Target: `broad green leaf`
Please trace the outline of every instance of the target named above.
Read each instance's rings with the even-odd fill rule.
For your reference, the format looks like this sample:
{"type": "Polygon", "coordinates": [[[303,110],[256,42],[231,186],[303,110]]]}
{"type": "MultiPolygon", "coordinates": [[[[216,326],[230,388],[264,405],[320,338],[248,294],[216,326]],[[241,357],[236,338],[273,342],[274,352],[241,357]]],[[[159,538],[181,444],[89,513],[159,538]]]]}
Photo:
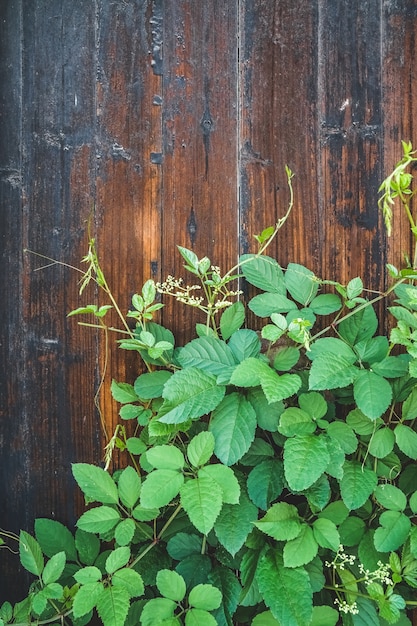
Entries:
{"type": "Polygon", "coordinates": [[[255,466],[259,463],[268,458],[273,458],[275,455],[274,450],[268,442],[261,438],[257,437],[254,441],[250,447],[249,451],[241,458],[241,463],[246,466],[255,466]]]}
{"type": "Polygon", "coordinates": [[[222,463],[229,466],[235,464],[248,450],[254,439],[257,423],[255,411],[252,406],[241,393],[234,392],[226,395],[219,405],[213,412],[211,420],[209,424],[209,431],[214,435],[215,441],[215,454],[222,463]]]}
{"type": "Polygon", "coordinates": [[[322,394],[315,392],[301,393],[298,398],[299,405],[301,409],[309,414],[313,419],[317,420],[325,416],[327,412],[328,408],[327,403],[322,394]]]}
{"type": "Polygon", "coordinates": [[[242,325],[245,319],[245,309],[243,303],[240,301],[236,301],[232,305],[225,309],[220,319],[220,329],[223,340],[226,341],[230,338],[232,334],[238,330],[242,325]]]}
{"type": "Polygon", "coordinates": [[[177,370],[165,385],[163,394],[164,402],[159,412],[159,418],[161,422],[169,424],[175,424],[182,423],[190,419],[195,419],[209,413],[218,406],[225,394],[225,387],[217,385],[217,380],[213,375],[196,368],[191,367],[183,370],[177,370]]]}
{"type": "Polygon", "coordinates": [[[153,468],[161,470],[179,470],[183,469],[185,462],[184,455],[178,448],[173,445],[168,445],[165,444],[161,445],[156,445],[148,449],[146,453],[146,459],[153,468]]]}
{"type": "Polygon", "coordinates": [[[122,626],[126,619],[130,604],[130,598],[127,589],[117,586],[110,586],[104,588],[103,592],[99,594],[96,606],[98,614],[103,623],[103,626],[122,626]]]}
{"type": "Polygon", "coordinates": [[[217,622],[211,613],[202,609],[195,608],[191,608],[186,612],[185,619],[185,626],[218,626],[217,622]]]}
{"type": "Polygon", "coordinates": [[[85,585],[91,583],[96,583],[102,579],[102,574],[99,568],[95,566],[88,566],[80,569],[74,573],[74,578],[79,584],[85,585]]]}
{"type": "Polygon", "coordinates": [[[77,551],[79,556],[79,560],[86,565],[93,565],[99,553],[100,549],[100,542],[98,538],[94,535],[79,528],[77,528],[75,535],[75,542],[77,551]]]}
{"type": "Polygon", "coordinates": [[[409,500],[409,505],[412,512],[416,514],[417,512],[417,491],[415,491],[411,496],[409,500]]]}
{"type": "Polygon", "coordinates": [[[324,605],[319,606],[314,606],[313,608],[312,619],[308,626],[336,626],[339,619],[339,613],[334,608],[324,605]]]}
{"type": "Polygon", "coordinates": [[[186,592],[186,585],[182,576],[176,572],[167,569],[163,569],[158,572],[156,579],[156,585],[161,595],[174,601],[180,602],[184,599],[186,592]]]}
{"type": "Polygon", "coordinates": [[[247,538],[253,527],[253,522],[256,521],[258,511],[256,506],[252,503],[243,491],[240,498],[239,505],[234,505],[224,504],[214,526],[215,533],[218,540],[226,549],[233,556],[240,550],[247,538]]]}
{"type": "Polygon", "coordinates": [[[331,496],[331,491],[330,487],[329,480],[326,474],[323,474],[313,485],[303,492],[307,500],[312,511],[317,512],[323,509],[329,501],[331,496]]]}
{"type": "Polygon", "coordinates": [[[123,404],[128,403],[137,402],[138,398],[133,386],[127,383],[119,383],[112,379],[111,388],[111,392],[114,400],[123,404]]]}
{"type": "Polygon", "coordinates": [[[121,419],[125,420],[129,420],[136,419],[142,414],[143,414],[145,409],[141,406],[132,404],[125,404],[120,408],[119,413],[121,419]]]}
{"type": "Polygon", "coordinates": [[[287,541],[296,538],[301,531],[301,524],[299,515],[295,506],[284,502],[278,502],[269,509],[264,516],[254,523],[257,528],[266,534],[272,537],[278,541],[287,541]]]}
{"type": "Polygon", "coordinates": [[[35,536],[43,552],[47,557],[51,557],[59,552],[64,551],[68,560],[73,561],[77,561],[77,552],[73,535],[66,526],[55,520],[44,518],[37,518],[34,524],[35,536]]]}
{"type": "Polygon", "coordinates": [[[188,266],[195,272],[192,273],[198,273],[199,267],[199,260],[197,256],[193,251],[179,245],[176,246],[178,250],[188,266]]]}
{"type": "Polygon", "coordinates": [[[184,478],[183,474],[177,471],[168,469],[156,469],[147,475],[142,485],[140,498],[140,502],[143,507],[149,509],[160,508],[169,504],[178,494],[184,482],[184,478]]]}
{"type": "Polygon", "coordinates": [[[329,438],[326,434],[325,436],[325,440],[326,438],[329,455],[329,462],[326,468],[326,473],[330,476],[339,480],[343,477],[343,466],[346,458],[344,453],[337,440],[329,438]]]}
{"type": "Polygon", "coordinates": [[[134,385],[134,392],[143,400],[158,398],[162,396],[163,389],[166,382],[172,375],[172,373],[166,370],[160,370],[143,374],[136,379],[134,385]]]}
{"type": "Polygon", "coordinates": [[[78,485],[88,499],[106,504],[118,504],[118,493],[117,486],[108,472],[97,466],[84,463],[77,463],[72,465],[72,473],[78,485]]]}
{"type": "Polygon", "coordinates": [[[258,425],[258,427],[270,432],[276,432],[280,416],[284,409],[284,404],[281,402],[268,403],[268,402],[264,393],[259,387],[254,389],[250,389],[247,398],[251,404],[255,411],[258,425]]]}
{"type": "Polygon", "coordinates": [[[388,483],[384,483],[377,486],[374,492],[374,495],[380,505],[386,509],[397,511],[403,511],[406,507],[407,503],[407,499],[405,494],[397,487],[388,483]]]}
{"type": "Polygon", "coordinates": [[[143,580],[140,574],[130,567],[126,567],[118,570],[113,574],[112,579],[112,585],[116,587],[117,586],[123,587],[128,591],[130,598],[138,597],[144,594],[144,587],[143,580]]]}
{"type": "MultiPolygon", "coordinates": [[[[154,322],[148,322],[146,326],[147,330],[154,338],[153,345],[159,345],[162,343],[165,345],[170,345],[170,348],[165,349],[163,353],[164,358],[169,361],[171,360],[175,339],[173,333],[169,330],[154,322]]],[[[145,362],[152,364],[160,365],[164,362],[159,358],[154,358],[149,354],[147,349],[139,349],[139,352],[145,362]]],[[[139,340],[142,331],[140,325],[138,325],[135,331],[135,337],[139,340]]],[[[122,341],[121,346],[128,347],[122,341]]],[[[137,350],[137,347],[132,348],[137,350]]]]}
{"type": "Polygon", "coordinates": [[[199,554],[191,554],[191,555],[182,559],[174,569],[180,574],[181,574],[186,582],[187,588],[189,589],[197,584],[204,583],[208,580],[208,576],[212,568],[212,564],[211,560],[207,555],[199,554]]]}
{"type": "Polygon", "coordinates": [[[195,467],[199,467],[206,464],[210,459],[213,454],[215,445],[215,440],[214,435],[210,432],[202,431],[191,440],[187,448],[187,456],[191,465],[195,467]]]}
{"type": "Polygon", "coordinates": [[[317,518],[313,523],[313,531],[314,537],[320,547],[330,549],[336,553],[340,545],[340,536],[335,523],[329,519],[323,518],[317,518]]]}
{"type": "Polygon", "coordinates": [[[387,409],[390,404],[392,397],[392,390],[388,381],[371,371],[367,370],[361,370],[356,377],[353,384],[354,397],[358,407],[366,416],[373,420],[381,416],[387,409]]]}
{"type": "Polygon", "coordinates": [[[261,343],[260,339],[255,331],[248,329],[240,329],[234,333],[230,338],[228,345],[232,351],[237,362],[240,362],[250,357],[256,357],[259,355],[261,348],[261,343]]]}
{"type": "Polygon", "coordinates": [[[353,366],[350,359],[329,352],[321,354],[315,357],[312,363],[309,379],[309,389],[318,391],[323,390],[327,390],[346,387],[351,384],[357,375],[358,369],[353,366]]]}
{"type": "Polygon", "coordinates": [[[221,566],[216,566],[210,573],[208,577],[209,582],[219,589],[222,595],[222,602],[218,609],[215,610],[211,613],[218,623],[226,625],[230,620],[230,616],[233,616],[238,606],[242,589],[239,581],[237,575],[227,567],[221,566]]]}
{"type": "Polygon", "coordinates": [[[317,515],[321,519],[327,519],[333,522],[337,526],[341,524],[349,515],[349,510],[346,506],[342,500],[337,500],[330,503],[317,515]]]}
{"type": "Polygon", "coordinates": [[[156,626],[164,624],[164,620],[168,620],[174,616],[174,612],[177,606],[177,603],[167,598],[153,598],[147,601],[143,608],[140,618],[141,626],[156,626]]]}
{"type": "Polygon", "coordinates": [[[289,263],[284,278],[286,287],[294,300],[304,306],[306,306],[316,297],[319,286],[312,271],[301,265],[294,263],[289,263]]]}
{"type": "Polygon", "coordinates": [[[376,610],[375,603],[371,600],[367,598],[356,597],[355,599],[358,609],[358,613],[352,616],[352,620],[353,626],[382,626],[380,620],[379,616],[376,610]]]}
{"type": "Polygon", "coordinates": [[[352,346],[361,341],[371,338],[376,332],[378,325],[378,319],[372,306],[366,306],[366,307],[357,311],[350,317],[342,321],[338,326],[338,330],[342,338],[348,342],[352,346]]]}
{"type": "Polygon", "coordinates": [[[219,607],[222,600],[222,595],[219,589],[209,584],[199,584],[192,588],[189,594],[188,599],[189,605],[196,608],[208,611],[211,611],[219,607]]]}
{"type": "Polygon", "coordinates": [[[284,410],[280,417],[278,432],[287,437],[291,437],[297,435],[312,434],[316,429],[316,425],[309,413],[297,407],[290,407],[284,410]]]}
{"type": "Polygon", "coordinates": [[[127,450],[132,454],[138,455],[143,453],[146,449],[146,444],[140,438],[136,437],[129,437],[126,442],[127,446],[127,450]]]}
{"type": "Polygon", "coordinates": [[[83,513],[77,523],[77,526],[88,533],[106,533],[117,525],[120,520],[120,514],[117,510],[107,506],[98,506],[83,513]]]}
{"type": "Polygon", "coordinates": [[[223,341],[213,337],[206,336],[200,338],[194,339],[181,349],[178,355],[178,361],[183,368],[189,368],[194,367],[216,376],[231,372],[236,363],[233,353],[229,346],[223,341]]]}
{"type": "Polygon", "coordinates": [[[358,545],[362,539],[365,533],[366,529],[365,523],[361,518],[352,515],[347,518],[339,527],[339,531],[341,544],[348,547],[352,547],[358,545]]]}
{"type": "Polygon", "coordinates": [[[400,357],[392,356],[388,356],[381,361],[376,363],[372,363],[372,370],[377,374],[386,378],[398,378],[406,375],[408,371],[408,362],[400,357]]]}
{"type": "Polygon", "coordinates": [[[358,409],[354,409],[347,414],[346,422],[357,434],[362,435],[371,435],[375,430],[376,424],[383,424],[382,420],[377,420],[375,421],[371,420],[366,416],[358,409]]]}
{"type": "Polygon", "coordinates": [[[300,350],[293,346],[287,346],[285,347],[281,347],[275,352],[274,356],[273,365],[274,369],[280,372],[285,372],[291,370],[298,362],[300,358],[300,350]]]}
{"type": "Polygon", "coordinates": [[[279,459],[266,459],[255,466],[249,473],[247,481],[248,494],[254,504],[261,509],[266,510],[272,501],[277,499],[282,493],[284,486],[283,462],[279,459]]]}
{"type": "Polygon", "coordinates": [[[140,493],[141,481],[138,474],[132,466],[128,466],[120,473],[118,481],[118,492],[121,502],[130,509],[134,507],[138,500],[140,493]]]}
{"type": "Polygon", "coordinates": [[[344,465],[344,473],[340,482],[341,494],[344,502],[348,509],[352,510],[360,508],[363,505],[374,490],[377,484],[377,477],[375,473],[358,462],[354,461],[346,461],[344,465]]]}
{"type": "Polygon", "coordinates": [[[113,574],[116,570],[120,569],[125,566],[128,562],[130,558],[130,548],[126,546],[118,547],[111,551],[106,560],[105,565],[106,572],[109,574],[113,574]]]}
{"type": "Polygon", "coordinates": [[[330,458],[326,441],[324,437],[319,435],[301,435],[286,440],[284,446],[284,471],[286,479],[290,488],[295,491],[302,491],[313,485],[324,472],[329,462],[330,458]]]}
{"type": "Polygon", "coordinates": [[[310,623],[312,615],[312,591],[308,573],[302,568],[284,568],[272,551],[260,559],[256,576],[260,591],[265,602],[278,622],[284,625],[304,626],[310,623]]]}
{"type": "Polygon", "coordinates": [[[284,567],[296,568],[311,562],[317,554],[318,550],[318,543],[315,538],[312,529],[306,524],[302,524],[299,535],[294,539],[287,541],[284,547],[283,553],[284,567]]]}
{"type": "Polygon", "coordinates": [[[240,264],[240,270],[249,283],[265,291],[285,295],[286,289],[284,282],[284,275],[282,270],[276,260],[270,257],[262,255],[262,256],[248,254],[241,255],[239,260],[240,264]]]}
{"type": "Polygon", "coordinates": [[[251,626],[281,626],[281,623],[276,620],[271,611],[266,611],[257,614],[251,622],[251,626]]]}
{"type": "Polygon", "coordinates": [[[378,459],[382,459],[392,452],[395,442],[395,436],[393,431],[388,427],[384,427],[378,429],[372,436],[369,442],[369,453],[378,459]]]}
{"type": "Polygon", "coordinates": [[[135,521],[131,518],[127,518],[119,522],[116,527],[114,532],[114,536],[116,543],[120,546],[127,546],[131,543],[135,533],[136,527],[135,521]]]}
{"type": "Polygon", "coordinates": [[[357,356],[353,350],[346,343],[340,339],[332,337],[323,337],[313,342],[308,353],[308,357],[312,361],[319,356],[326,355],[330,353],[344,358],[352,364],[357,360],[357,356]]]}
{"type": "Polygon", "coordinates": [[[240,489],[239,483],[232,469],[229,467],[222,464],[210,464],[199,469],[198,473],[198,477],[201,478],[205,477],[213,481],[217,485],[219,486],[222,492],[222,499],[223,503],[232,504],[238,504],[241,490],[240,489]]]}
{"type": "Polygon", "coordinates": [[[358,443],[357,437],[351,427],[346,424],[346,422],[339,421],[335,421],[330,423],[327,429],[327,433],[330,437],[332,439],[336,440],[341,448],[345,454],[352,454],[357,449],[358,443]]]}
{"type": "Polygon", "coordinates": [[[183,485],[180,492],[181,504],[186,512],[193,526],[203,534],[208,534],[213,527],[222,507],[222,489],[212,479],[205,476],[199,476],[198,478],[189,480],[183,485]]]}
{"type": "Polygon", "coordinates": [[[389,360],[393,359],[394,363],[397,361],[397,357],[388,357],[389,350],[389,342],[387,336],[377,336],[358,342],[360,343],[355,344],[355,350],[361,362],[372,364],[372,370],[381,375],[384,376],[383,370],[389,370],[386,363],[386,366],[381,368],[381,372],[377,372],[377,368],[388,358],[389,360]]]}
{"type": "Polygon", "coordinates": [[[339,296],[335,294],[321,294],[312,299],[309,306],[315,314],[320,315],[328,315],[337,311],[341,309],[342,305],[341,300],[339,296]]]}
{"type": "Polygon", "coordinates": [[[302,383],[301,379],[298,375],[286,373],[278,376],[270,367],[260,375],[260,383],[263,391],[269,403],[275,403],[288,398],[295,394],[300,388],[302,383]]]}
{"type": "Polygon", "coordinates": [[[168,554],[174,559],[180,561],[184,559],[184,558],[193,554],[201,554],[202,542],[202,538],[200,535],[187,533],[183,532],[179,532],[169,539],[167,546],[168,554]]]}
{"type": "Polygon", "coordinates": [[[417,433],[411,428],[402,424],[398,424],[394,430],[395,439],[398,447],[405,455],[412,459],[417,459],[417,433]]]}
{"type": "Polygon", "coordinates": [[[297,310],[296,304],[285,296],[277,293],[265,293],[254,296],[249,302],[248,307],[253,313],[259,317],[264,318],[270,317],[274,313],[286,313],[292,310],[297,310]]]}
{"type": "Polygon", "coordinates": [[[374,536],[374,543],[377,550],[381,552],[388,552],[395,551],[403,545],[407,538],[411,528],[411,522],[409,517],[399,511],[385,511],[380,516],[379,521],[380,525],[376,530],[374,536]]]}
{"type": "Polygon", "coordinates": [[[25,531],[21,529],[19,539],[19,546],[20,562],[25,569],[36,576],[41,576],[44,566],[44,561],[42,551],[38,542],[29,534],[25,531]]]}
{"type": "Polygon", "coordinates": [[[45,585],[58,581],[61,576],[65,566],[66,562],[66,557],[65,552],[62,551],[52,556],[45,566],[42,573],[42,580],[45,585]]]}
{"type": "Polygon", "coordinates": [[[403,403],[402,408],[402,420],[411,420],[417,417],[417,387],[415,387],[403,403]]]}
{"type": "Polygon", "coordinates": [[[347,285],[346,290],[347,298],[349,299],[353,299],[361,295],[361,294],[363,290],[363,282],[361,278],[360,277],[356,277],[356,278],[350,280],[347,285]]]}
{"type": "Polygon", "coordinates": [[[89,614],[96,605],[101,595],[104,591],[104,585],[100,582],[92,582],[90,583],[84,584],[80,587],[75,595],[72,608],[73,612],[73,617],[77,620],[82,617],[89,614]]]}

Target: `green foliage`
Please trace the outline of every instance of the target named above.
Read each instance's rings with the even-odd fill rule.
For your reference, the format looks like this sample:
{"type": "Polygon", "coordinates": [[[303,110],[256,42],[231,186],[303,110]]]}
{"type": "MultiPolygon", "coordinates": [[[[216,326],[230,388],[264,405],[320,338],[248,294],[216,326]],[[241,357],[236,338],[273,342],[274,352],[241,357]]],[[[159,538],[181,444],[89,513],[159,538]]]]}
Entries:
{"type": "MultiPolygon", "coordinates": [[[[224,274],[208,260],[183,247],[178,248],[195,285],[169,276],[164,283],[146,282],[140,294],[132,296],[132,310],[122,317],[124,337],[119,343],[123,349],[136,351],[144,366],[135,380],[111,383],[112,398],[119,403],[122,422],[107,445],[105,468],[83,463],[73,464],[73,475],[88,506],[77,522],[75,535],[57,521],[37,519],[34,536],[23,530],[17,538],[21,565],[35,577],[26,599],[14,606],[6,602],[0,609],[0,624],[86,624],[98,616],[105,626],[234,626],[361,626],[410,625],[406,612],[416,606],[417,572],[417,482],[417,290],[412,272],[389,269],[395,280],[386,292],[369,301],[359,276],[344,285],[317,278],[311,270],[295,262],[284,268],[264,253],[292,208],[291,172],[287,169],[291,200],[286,216],[257,236],[258,252],[242,255],[237,266],[224,274]],[[159,308],[158,293],[200,311],[194,339],[178,348],[172,332],[154,321],[159,308]],[[389,337],[377,335],[378,323],[373,304],[385,298],[392,325],[389,337]],[[244,279],[250,287],[247,308],[259,319],[256,329],[245,328],[246,310],[235,282],[244,279]],[[108,471],[114,448],[126,453],[128,462],[112,474],[108,471]],[[132,331],[126,316],[136,325],[132,331]]],[[[410,220],[411,177],[404,169],[416,160],[409,144],[404,144],[404,158],[383,184],[380,204],[389,225],[395,197],[400,199],[410,220]]],[[[98,327],[108,330],[103,320],[110,305],[122,316],[100,269],[94,242],[90,242],[83,288],[92,277],[110,297],[109,306],[88,305],[72,313],[95,315],[98,327]]]]}

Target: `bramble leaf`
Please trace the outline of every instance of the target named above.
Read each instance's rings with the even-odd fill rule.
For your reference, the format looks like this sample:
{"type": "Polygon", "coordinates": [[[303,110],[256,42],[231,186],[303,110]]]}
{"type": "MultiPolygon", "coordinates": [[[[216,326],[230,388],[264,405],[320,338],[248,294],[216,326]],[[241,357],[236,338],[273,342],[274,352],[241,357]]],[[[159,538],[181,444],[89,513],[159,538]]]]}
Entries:
{"type": "Polygon", "coordinates": [[[312,485],[325,471],[329,463],[330,458],[326,441],[324,437],[320,435],[302,435],[290,438],[285,441],[284,448],[284,468],[285,476],[290,488],[295,491],[303,491],[312,485]]]}
{"type": "Polygon", "coordinates": [[[213,527],[222,507],[222,488],[210,478],[203,475],[195,479],[188,480],[182,487],[180,493],[181,503],[191,522],[197,530],[204,534],[208,534],[213,527]]]}
{"type": "Polygon", "coordinates": [[[140,499],[140,504],[146,509],[155,509],[168,505],[178,494],[184,482],[184,475],[178,471],[167,469],[156,469],[149,473],[142,484],[140,499]]]}
{"type": "Polygon", "coordinates": [[[353,461],[346,461],[343,467],[344,471],[343,477],[340,481],[341,494],[344,502],[348,509],[352,510],[360,508],[363,505],[374,490],[377,484],[377,475],[371,470],[362,466],[359,462],[353,461]]]}
{"type": "Polygon", "coordinates": [[[230,338],[232,334],[238,330],[242,325],[245,319],[245,309],[243,304],[241,301],[237,301],[227,308],[225,310],[222,315],[220,319],[220,330],[223,340],[226,341],[230,338]]]}
{"type": "Polygon", "coordinates": [[[228,466],[232,465],[238,461],[248,450],[251,444],[254,439],[257,423],[255,411],[251,405],[241,393],[234,392],[225,396],[221,402],[213,412],[211,420],[209,424],[209,431],[214,435],[215,441],[215,445],[214,452],[218,459],[228,466]]]}
{"type": "Polygon", "coordinates": [[[116,484],[108,472],[97,466],[84,463],[77,463],[72,465],[72,469],[73,475],[78,485],[83,492],[90,500],[100,502],[103,504],[118,504],[118,492],[116,484]]]}
{"type": "Polygon", "coordinates": [[[38,542],[29,534],[25,531],[21,529],[19,539],[19,546],[20,562],[25,569],[36,576],[40,576],[44,568],[44,561],[41,548],[38,542]]]}
{"type": "Polygon", "coordinates": [[[373,420],[381,416],[387,410],[392,398],[392,390],[390,384],[381,376],[369,370],[361,370],[357,375],[354,381],[353,386],[354,397],[358,407],[366,416],[373,420]]]}

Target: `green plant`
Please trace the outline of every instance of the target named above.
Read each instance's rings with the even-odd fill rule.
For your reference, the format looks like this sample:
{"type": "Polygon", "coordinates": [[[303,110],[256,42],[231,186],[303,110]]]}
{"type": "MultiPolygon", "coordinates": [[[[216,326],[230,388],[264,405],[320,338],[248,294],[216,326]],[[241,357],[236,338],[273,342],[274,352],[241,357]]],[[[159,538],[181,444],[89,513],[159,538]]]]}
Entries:
{"type": "MultiPolygon", "coordinates": [[[[88,624],[96,610],[105,626],[181,626],[242,625],[263,626],[360,626],[411,625],[406,613],[417,605],[417,291],[414,266],[399,271],[389,266],[395,282],[383,293],[369,299],[359,277],[345,285],[317,278],[308,268],[292,262],[285,269],[264,253],[288,215],[292,202],[291,171],[286,169],[291,195],[290,208],[279,223],[257,235],[258,252],[241,256],[238,266],[224,274],[206,257],[199,259],[191,249],[178,248],[195,285],[169,276],[161,285],[147,280],[141,293],[134,296],[126,320],[117,308],[123,324],[120,347],[138,352],[147,369],[131,382],[112,382],[112,394],[120,406],[121,421],[106,449],[106,468],[80,463],[73,465],[73,474],[89,505],[78,521],[74,535],[58,521],[36,519],[34,537],[22,530],[18,540],[21,564],[36,577],[26,598],[14,606],[6,602],[0,609],[0,624],[88,624]],[[194,340],[177,348],[172,332],[153,319],[160,307],[159,293],[202,312],[194,340]],[[245,327],[245,309],[237,282],[242,278],[260,291],[249,300],[248,309],[260,319],[261,331],[245,327]],[[388,311],[395,321],[389,337],[378,334],[378,321],[372,304],[389,296],[388,311]],[[114,448],[126,451],[131,462],[111,475],[108,471],[114,448]],[[331,323],[316,329],[317,319],[331,316],[331,323]]],[[[403,144],[404,158],[382,185],[381,209],[390,224],[392,203],[399,196],[414,228],[409,202],[412,179],[403,166],[414,160],[410,144],[403,144]]],[[[92,240],[82,287],[92,278],[110,295],[92,240]]],[[[109,332],[105,322],[108,307],[86,306],[71,314],[93,314],[97,326],[109,332]]]]}

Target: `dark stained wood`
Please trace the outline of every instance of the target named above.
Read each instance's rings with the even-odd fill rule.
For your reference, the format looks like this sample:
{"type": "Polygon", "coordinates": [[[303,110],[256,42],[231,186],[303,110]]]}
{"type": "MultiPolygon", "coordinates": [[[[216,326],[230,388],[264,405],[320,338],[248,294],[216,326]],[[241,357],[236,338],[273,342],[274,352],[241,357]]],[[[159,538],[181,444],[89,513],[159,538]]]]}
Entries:
{"type": "MultiPolygon", "coordinates": [[[[22,251],[25,247],[76,267],[87,250],[88,233],[95,237],[103,269],[123,312],[129,310],[131,297],[148,277],[185,276],[176,244],[187,246],[225,270],[235,263],[239,253],[254,249],[253,235],[275,222],[286,210],[288,199],[284,167],[286,163],[294,170],[295,209],[270,250],[284,266],[291,260],[307,265],[322,277],[346,281],[359,274],[371,289],[380,289],[387,282],[385,262],[402,265],[402,254],[411,250],[407,222],[401,217],[395,221],[393,237],[387,242],[377,206],[378,185],[400,156],[400,139],[417,141],[414,121],[417,83],[414,76],[417,15],[414,0],[311,0],[208,0],[202,3],[189,0],[5,0],[0,3],[0,287],[3,304],[0,310],[0,453],[0,528],[32,530],[35,516],[51,516],[73,525],[82,501],[71,477],[71,461],[101,461],[106,437],[93,401],[105,363],[105,337],[65,317],[70,309],[96,300],[97,290],[92,287],[80,298],[76,273],[58,264],[35,271],[49,262],[22,251]]],[[[118,420],[118,408],[108,391],[111,378],[133,382],[141,368],[137,358],[116,348],[113,335],[104,387],[99,401],[108,438],[118,420]]],[[[160,319],[178,333],[180,342],[190,337],[197,316],[167,300],[160,319]]],[[[15,560],[2,559],[0,599],[22,596],[15,560]]],[[[112,313],[111,322],[120,325],[112,313]]]]}

